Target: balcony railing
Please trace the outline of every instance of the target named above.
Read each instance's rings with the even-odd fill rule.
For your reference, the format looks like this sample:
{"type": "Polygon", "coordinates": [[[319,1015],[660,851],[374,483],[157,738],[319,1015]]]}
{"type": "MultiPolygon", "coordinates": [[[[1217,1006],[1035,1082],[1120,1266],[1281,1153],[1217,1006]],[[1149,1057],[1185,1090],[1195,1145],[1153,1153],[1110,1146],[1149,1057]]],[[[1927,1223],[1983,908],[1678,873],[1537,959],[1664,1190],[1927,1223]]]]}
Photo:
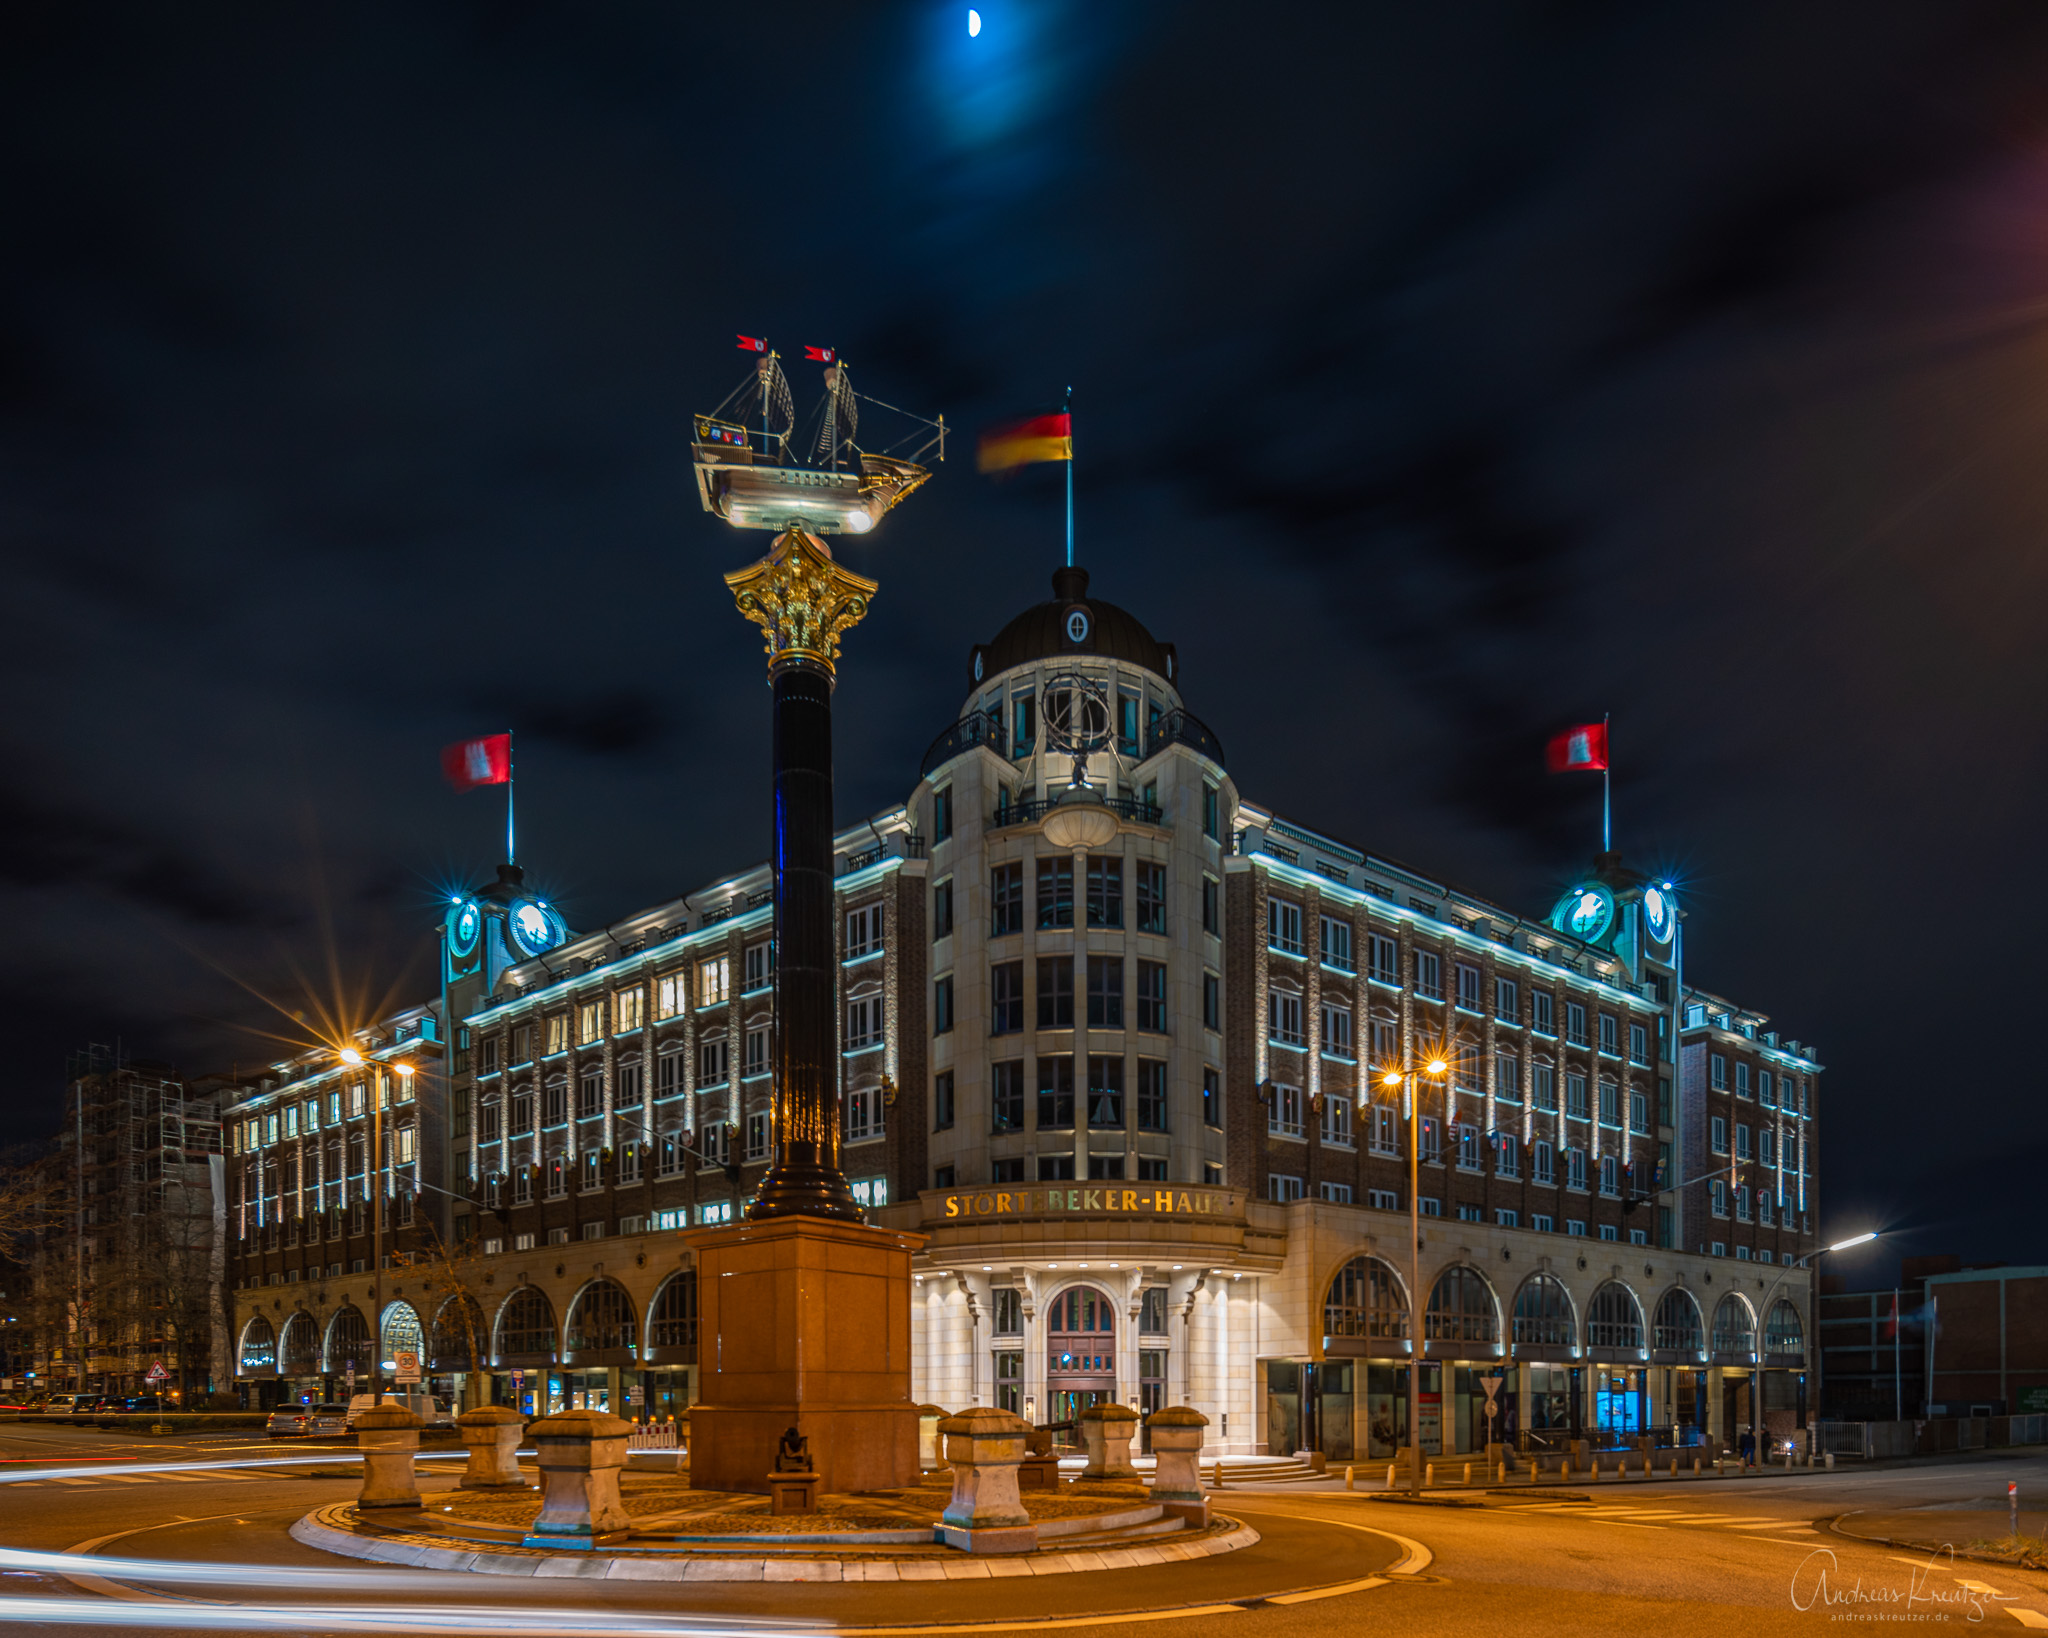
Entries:
{"type": "Polygon", "coordinates": [[[1173,743],[1184,744],[1221,766],[1226,760],[1219,740],[1205,724],[1184,709],[1165,713],[1151,728],[1147,736],[1145,756],[1149,758],[1173,743]]]}
{"type": "Polygon", "coordinates": [[[976,745],[984,745],[1000,756],[1007,755],[1007,738],[999,713],[975,712],[962,719],[936,738],[925,754],[920,773],[928,776],[938,767],[976,745]]]}
{"type": "MultiPolygon", "coordinates": [[[[1027,799],[1010,803],[996,810],[990,821],[991,828],[1037,822],[1062,804],[1052,799],[1027,799]]],[[[1163,823],[1163,813],[1158,805],[1132,798],[1105,797],[1096,799],[1096,803],[1127,820],[1156,826],[1163,823]]]]}

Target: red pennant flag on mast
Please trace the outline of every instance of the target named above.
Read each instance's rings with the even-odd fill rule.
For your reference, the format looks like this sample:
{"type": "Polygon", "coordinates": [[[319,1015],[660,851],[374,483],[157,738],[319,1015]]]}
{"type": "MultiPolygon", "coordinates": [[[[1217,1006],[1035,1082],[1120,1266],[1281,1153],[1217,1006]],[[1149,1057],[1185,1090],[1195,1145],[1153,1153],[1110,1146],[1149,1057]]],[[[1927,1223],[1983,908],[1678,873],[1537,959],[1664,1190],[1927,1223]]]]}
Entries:
{"type": "Polygon", "coordinates": [[[739,350],[745,350],[756,353],[765,353],[767,349],[767,344],[764,338],[759,338],[742,335],[737,335],[737,345],[739,350]]]}
{"type": "Polygon", "coordinates": [[[445,747],[441,754],[441,769],[449,784],[458,791],[466,791],[481,786],[508,783],[511,778],[511,734],[503,733],[454,743],[445,747]]]}
{"type": "Polygon", "coordinates": [[[1546,754],[1547,766],[1551,772],[1574,771],[1602,771],[1608,768],[1607,726],[1604,722],[1573,727],[1555,736],[1548,742],[1546,754]]]}

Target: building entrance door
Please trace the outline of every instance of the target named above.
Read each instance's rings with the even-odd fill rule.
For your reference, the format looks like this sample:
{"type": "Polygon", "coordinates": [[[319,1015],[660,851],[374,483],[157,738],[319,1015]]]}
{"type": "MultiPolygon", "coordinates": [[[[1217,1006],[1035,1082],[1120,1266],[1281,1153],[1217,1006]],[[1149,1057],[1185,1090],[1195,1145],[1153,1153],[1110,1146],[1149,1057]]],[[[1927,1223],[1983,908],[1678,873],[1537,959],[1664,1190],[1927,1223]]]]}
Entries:
{"type": "MultiPolygon", "coordinates": [[[[1074,1287],[1056,1296],[1049,1311],[1047,1329],[1048,1354],[1047,1387],[1050,1423],[1076,1421],[1085,1408],[1114,1399],[1116,1386],[1115,1309],[1109,1296],[1091,1287],[1074,1287]]],[[[1078,1446],[1081,1442],[1077,1428],[1062,1432],[1060,1443],[1078,1446]]]]}

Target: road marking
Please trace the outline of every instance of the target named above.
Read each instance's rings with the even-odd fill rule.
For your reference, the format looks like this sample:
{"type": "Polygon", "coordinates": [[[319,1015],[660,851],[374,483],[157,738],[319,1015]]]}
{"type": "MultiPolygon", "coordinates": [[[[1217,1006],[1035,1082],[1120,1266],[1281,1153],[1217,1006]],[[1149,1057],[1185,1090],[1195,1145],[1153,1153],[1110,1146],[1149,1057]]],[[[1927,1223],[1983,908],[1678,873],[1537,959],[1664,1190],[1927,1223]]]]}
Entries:
{"type": "Polygon", "coordinates": [[[107,1479],[113,1482],[134,1483],[151,1483],[151,1476],[132,1474],[122,1474],[115,1473],[106,1475],[107,1479]]]}
{"type": "Polygon", "coordinates": [[[51,1482],[67,1486],[92,1485],[98,1481],[84,1478],[61,1478],[51,1482]]]}
{"type": "Polygon", "coordinates": [[[1592,1521],[1621,1527],[1661,1531],[1667,1529],[1667,1526],[1656,1524],[1642,1524],[1622,1519],[1606,1518],[1599,1518],[1592,1521]]]}
{"type": "Polygon", "coordinates": [[[1742,1530],[1751,1530],[1795,1527],[1782,1520],[1774,1520],[1766,1523],[1745,1523],[1732,1526],[1731,1528],[1742,1530]]]}
{"type": "Polygon", "coordinates": [[[1383,1577],[1373,1576],[1351,1582],[1304,1592],[1268,1596],[1265,1601],[1270,1604],[1289,1605],[1308,1602],[1370,1589],[1388,1584],[1383,1577]]]}
{"type": "Polygon", "coordinates": [[[2006,1612],[2025,1627],[2036,1629],[2048,1629],[2048,1616],[2034,1610],[2009,1605],[2006,1612]]]}

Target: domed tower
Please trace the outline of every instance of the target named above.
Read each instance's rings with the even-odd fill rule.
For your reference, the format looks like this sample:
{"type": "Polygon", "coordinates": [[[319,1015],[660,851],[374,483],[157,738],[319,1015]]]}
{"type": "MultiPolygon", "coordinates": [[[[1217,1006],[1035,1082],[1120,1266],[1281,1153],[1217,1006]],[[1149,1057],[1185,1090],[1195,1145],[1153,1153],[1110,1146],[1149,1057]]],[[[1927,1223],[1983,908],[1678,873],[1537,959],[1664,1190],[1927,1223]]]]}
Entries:
{"type": "Polygon", "coordinates": [[[1069,566],[1053,574],[1053,593],[970,651],[970,688],[958,720],[928,750],[910,808],[930,849],[933,1124],[926,1187],[1080,1180],[1222,1184],[1222,882],[1236,796],[1217,737],[1182,702],[1176,653],[1127,610],[1090,595],[1088,573],[1069,566]]]}

